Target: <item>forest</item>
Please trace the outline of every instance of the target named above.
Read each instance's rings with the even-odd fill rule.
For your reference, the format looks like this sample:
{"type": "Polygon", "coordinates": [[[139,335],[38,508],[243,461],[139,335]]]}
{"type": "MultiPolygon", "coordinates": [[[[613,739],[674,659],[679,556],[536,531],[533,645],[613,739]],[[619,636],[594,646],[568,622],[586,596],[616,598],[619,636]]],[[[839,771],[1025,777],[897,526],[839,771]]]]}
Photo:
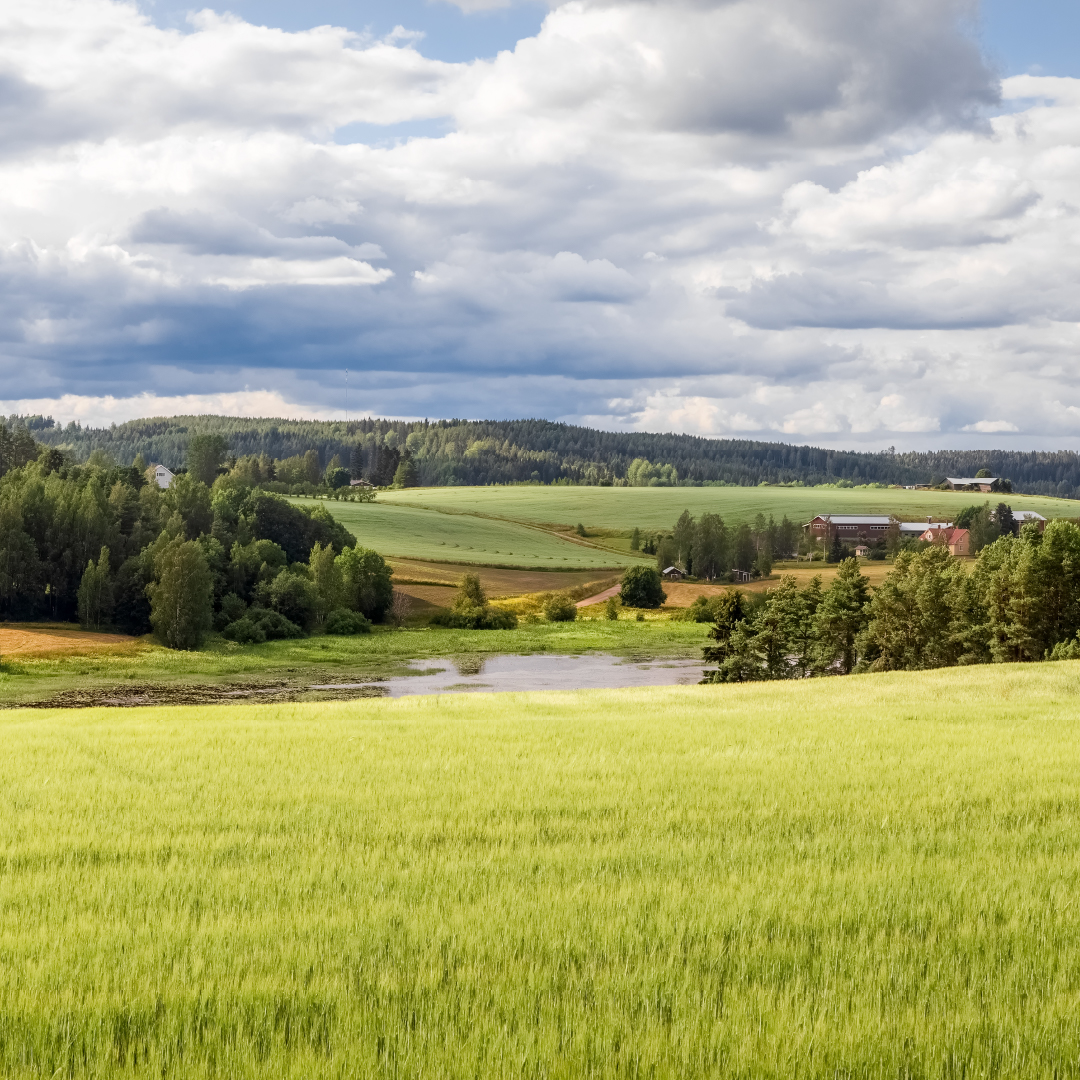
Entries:
{"type": "Polygon", "coordinates": [[[135,465],[118,465],[100,451],[82,464],[54,447],[39,447],[35,457],[24,441],[0,482],[0,618],[78,620],[87,628],[115,627],[133,635],[153,631],[172,648],[197,648],[212,628],[241,643],[300,636],[319,626],[328,633],[360,633],[388,615],[393,599],[390,568],[377,553],[365,549],[320,503],[305,509],[249,483],[235,468],[216,475],[211,468],[209,485],[193,469],[177,475],[165,491],[147,477],[140,458],[135,465]]]}
{"type": "MultiPolygon", "coordinates": [[[[293,459],[314,452],[321,471],[336,457],[351,476],[381,486],[390,484],[404,462],[403,483],[440,486],[530,482],[602,485],[799,484],[845,483],[938,484],[948,475],[974,476],[981,468],[1011,481],[1014,492],[1080,498],[1080,456],[1071,451],[1014,451],[854,452],[749,440],[715,439],[686,435],[602,431],[541,420],[487,421],[446,420],[398,421],[371,418],[347,422],[196,416],[142,419],[106,428],[60,425],[43,416],[10,417],[2,424],[10,438],[22,431],[48,446],[67,449],[82,462],[99,449],[120,463],[132,463],[136,456],[174,468],[183,465],[189,440],[199,434],[220,435],[236,458],[293,459]]],[[[0,474],[9,450],[0,444],[0,474]]]]}

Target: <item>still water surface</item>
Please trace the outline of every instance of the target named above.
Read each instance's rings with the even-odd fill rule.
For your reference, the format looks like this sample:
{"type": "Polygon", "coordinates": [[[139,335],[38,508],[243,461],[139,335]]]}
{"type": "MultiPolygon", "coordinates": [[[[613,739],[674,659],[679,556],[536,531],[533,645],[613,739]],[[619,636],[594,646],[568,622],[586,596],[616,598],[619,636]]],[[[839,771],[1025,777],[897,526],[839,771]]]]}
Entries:
{"type": "Polygon", "coordinates": [[[484,658],[472,656],[450,661],[425,659],[410,662],[416,674],[363,683],[344,683],[315,685],[308,688],[317,691],[371,689],[391,697],[422,694],[475,692],[558,690],[683,685],[693,685],[701,680],[702,660],[625,658],[604,654],[572,655],[502,655],[484,658]]]}

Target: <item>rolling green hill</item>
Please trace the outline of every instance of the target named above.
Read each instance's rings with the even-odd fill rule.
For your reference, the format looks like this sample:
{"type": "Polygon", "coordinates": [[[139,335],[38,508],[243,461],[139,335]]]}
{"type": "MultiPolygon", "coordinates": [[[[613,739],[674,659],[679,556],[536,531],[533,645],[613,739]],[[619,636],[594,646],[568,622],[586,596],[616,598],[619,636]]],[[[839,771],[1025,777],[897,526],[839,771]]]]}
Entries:
{"type": "Polygon", "coordinates": [[[854,514],[895,514],[903,520],[948,519],[963,507],[989,499],[993,506],[1003,498],[1016,510],[1031,509],[1049,518],[1074,516],[1080,509],[1075,501],[1037,496],[983,496],[966,493],[888,489],[829,489],[766,487],[740,488],[620,488],[523,485],[462,488],[410,489],[380,493],[379,500],[383,505],[414,506],[499,516],[514,521],[571,525],[581,522],[587,527],[618,530],[670,528],[684,508],[696,517],[704,511],[720,514],[728,526],[753,521],[756,514],[773,515],[778,521],[785,515],[800,525],[819,513],[854,514]]]}
{"type": "Polygon", "coordinates": [[[327,501],[323,505],[357,537],[360,543],[386,556],[471,564],[559,570],[616,568],[639,561],[632,557],[597,548],[570,538],[518,523],[461,513],[419,508],[384,500],[382,494],[379,501],[367,504],[327,501]]]}

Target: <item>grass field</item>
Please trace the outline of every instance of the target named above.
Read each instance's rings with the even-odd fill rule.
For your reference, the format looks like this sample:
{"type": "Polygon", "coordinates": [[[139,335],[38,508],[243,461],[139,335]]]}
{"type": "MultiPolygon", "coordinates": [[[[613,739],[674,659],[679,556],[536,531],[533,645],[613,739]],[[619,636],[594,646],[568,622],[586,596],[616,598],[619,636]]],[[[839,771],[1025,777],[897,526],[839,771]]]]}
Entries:
{"type": "MultiPolygon", "coordinates": [[[[910,521],[927,517],[947,518],[963,507],[990,499],[993,505],[1001,498],[967,493],[924,491],[762,487],[700,488],[616,488],[513,485],[509,486],[426,488],[379,492],[380,505],[417,506],[497,516],[514,521],[570,525],[581,523],[591,528],[625,531],[634,529],[669,529],[685,508],[696,517],[705,511],[719,513],[729,525],[752,521],[758,512],[780,521],[785,514],[800,525],[819,513],[895,514],[910,521]]],[[[1031,509],[1049,518],[1080,516],[1080,501],[1013,495],[1005,499],[1016,509],[1031,509]]],[[[338,506],[353,508],[353,504],[327,504],[336,515],[338,506]]],[[[358,504],[357,513],[367,508],[358,504]]]]}
{"type": "Polygon", "coordinates": [[[815,680],[794,684],[280,706],[0,713],[0,956],[0,1072],[6,1077],[617,1077],[1070,1077],[1080,1069],[1080,666],[1064,663],[815,680]]]}
{"type": "Polygon", "coordinates": [[[619,567],[639,561],[633,557],[597,548],[540,528],[468,514],[435,511],[383,501],[368,504],[326,501],[326,508],[358,537],[360,543],[387,556],[447,562],[544,569],[560,571],[619,567]]]}

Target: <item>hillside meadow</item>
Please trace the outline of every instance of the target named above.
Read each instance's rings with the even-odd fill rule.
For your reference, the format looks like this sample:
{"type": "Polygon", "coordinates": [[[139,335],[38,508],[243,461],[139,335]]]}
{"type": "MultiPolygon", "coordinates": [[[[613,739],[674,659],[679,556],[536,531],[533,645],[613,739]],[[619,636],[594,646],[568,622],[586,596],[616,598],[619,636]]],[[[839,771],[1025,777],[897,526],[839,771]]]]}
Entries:
{"type": "MultiPolygon", "coordinates": [[[[1033,510],[1048,518],[1080,516],[1080,501],[1034,496],[992,496],[973,493],[860,488],[842,489],[771,487],[606,487],[521,485],[511,486],[426,488],[379,492],[379,504],[433,508],[471,514],[493,515],[514,521],[567,526],[581,523],[588,528],[617,531],[670,529],[685,508],[696,518],[703,512],[719,513],[728,526],[752,523],[758,512],[780,521],[785,515],[800,525],[820,513],[851,514],[894,514],[904,519],[948,518],[972,503],[1008,501],[1015,510],[1033,510]]],[[[338,505],[351,508],[351,504],[328,504],[333,514],[339,515],[338,505]]],[[[370,507],[355,506],[358,513],[370,507]]]]}
{"type": "MultiPolygon", "coordinates": [[[[576,538],[515,522],[477,515],[473,510],[458,512],[454,507],[429,509],[397,503],[380,494],[379,502],[367,503],[324,501],[323,505],[356,536],[361,544],[387,556],[471,565],[490,565],[511,568],[563,571],[617,568],[639,561],[628,553],[620,554],[578,542],[576,538]]],[[[310,506],[310,500],[292,500],[310,506]]]]}
{"type": "Polygon", "coordinates": [[[777,1077],[1065,1077],[1080,1074],[1080,666],[1063,663],[814,680],[784,685],[431,698],[329,704],[0,713],[4,754],[0,756],[0,951],[0,1071],[6,1077],[694,1076],[777,1077]]]}

